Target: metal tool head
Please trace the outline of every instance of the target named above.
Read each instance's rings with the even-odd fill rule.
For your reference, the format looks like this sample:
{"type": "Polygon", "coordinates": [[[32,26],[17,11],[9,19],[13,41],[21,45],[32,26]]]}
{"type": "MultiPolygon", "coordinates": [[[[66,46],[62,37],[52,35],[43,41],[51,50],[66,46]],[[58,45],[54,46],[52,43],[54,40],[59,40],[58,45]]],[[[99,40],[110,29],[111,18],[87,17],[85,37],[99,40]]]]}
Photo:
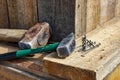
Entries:
{"type": "Polygon", "coordinates": [[[18,42],[20,48],[22,49],[37,48],[38,46],[42,46],[46,45],[50,37],[50,27],[48,23],[44,22],[40,23],[38,23],[29,29],[24,35],[21,41],[19,41],[19,44],[18,42]]]}
{"type": "Polygon", "coordinates": [[[59,46],[57,47],[57,51],[58,57],[63,58],[67,57],[68,56],[74,51],[76,44],[74,36],[74,34],[72,33],[70,34],[60,42],[59,46]]]}

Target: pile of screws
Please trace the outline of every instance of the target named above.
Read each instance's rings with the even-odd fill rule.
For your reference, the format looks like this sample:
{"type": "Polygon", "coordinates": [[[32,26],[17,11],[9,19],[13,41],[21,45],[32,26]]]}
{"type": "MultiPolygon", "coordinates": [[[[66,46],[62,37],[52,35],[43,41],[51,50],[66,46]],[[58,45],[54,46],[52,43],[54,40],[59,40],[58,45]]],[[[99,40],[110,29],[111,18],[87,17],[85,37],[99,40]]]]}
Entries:
{"type": "Polygon", "coordinates": [[[92,42],[92,41],[87,39],[85,34],[84,36],[83,34],[82,41],[82,51],[86,51],[100,46],[101,44],[102,43],[96,44],[96,42],[92,42]]]}

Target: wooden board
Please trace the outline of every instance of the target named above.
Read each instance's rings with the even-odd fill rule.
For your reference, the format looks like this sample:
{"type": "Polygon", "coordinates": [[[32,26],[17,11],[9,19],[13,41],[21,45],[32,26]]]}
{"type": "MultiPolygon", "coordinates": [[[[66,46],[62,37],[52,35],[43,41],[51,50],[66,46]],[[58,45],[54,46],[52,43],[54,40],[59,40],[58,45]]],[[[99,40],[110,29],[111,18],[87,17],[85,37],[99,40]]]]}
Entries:
{"type": "MultiPolygon", "coordinates": [[[[60,59],[57,57],[57,53],[54,53],[50,54],[44,58],[44,71],[48,72],[50,74],[58,76],[62,78],[64,78],[70,80],[101,80],[105,78],[108,74],[112,72],[115,67],[120,63],[120,32],[120,18],[116,18],[111,21],[99,27],[95,30],[87,34],[89,40],[96,41],[98,44],[100,41],[101,45],[101,46],[85,53],[86,52],[78,52],[79,48],[75,48],[77,49],[68,57],[64,59],[60,59]],[[82,57],[83,54],[86,54],[85,57],[82,57]]],[[[77,45],[78,47],[81,43],[81,39],[79,40],[77,40],[77,45]]]]}
{"type": "Polygon", "coordinates": [[[116,4],[116,0],[108,0],[108,7],[107,11],[108,9],[107,14],[108,15],[107,18],[109,20],[115,17],[115,10],[116,4]]]}
{"type": "Polygon", "coordinates": [[[120,63],[119,66],[116,67],[113,72],[108,75],[104,80],[120,80],[120,63]]]}
{"type": "Polygon", "coordinates": [[[79,38],[81,35],[86,33],[86,14],[87,10],[86,12],[87,8],[87,0],[76,0],[75,13],[76,13],[75,16],[75,34],[76,38],[79,38]]]}
{"type": "Polygon", "coordinates": [[[16,69],[9,66],[8,66],[1,64],[0,65],[0,79],[3,80],[41,80],[45,79],[41,77],[37,77],[27,72],[16,69]]]}
{"type": "Polygon", "coordinates": [[[100,11],[100,24],[102,24],[106,22],[115,17],[115,12],[116,0],[100,0],[100,8],[101,6],[100,11]]]}
{"type": "Polygon", "coordinates": [[[0,0],[0,28],[8,28],[9,26],[8,13],[7,4],[6,0],[0,0]]]}
{"type": "Polygon", "coordinates": [[[87,0],[68,0],[70,1],[66,0],[48,0],[50,1],[46,0],[38,0],[38,7],[39,19],[40,23],[41,21],[45,21],[50,23],[53,31],[52,33],[53,37],[52,36],[52,41],[60,41],[70,33],[73,32],[75,32],[76,37],[78,37],[82,34],[82,29],[84,29],[83,31],[85,31],[85,13],[84,11],[86,11],[85,8],[84,9],[86,3],[84,2],[87,0]]]}
{"type": "Polygon", "coordinates": [[[89,32],[95,29],[100,22],[100,0],[87,0],[87,20],[86,27],[86,31],[89,32]]]}
{"type": "Polygon", "coordinates": [[[116,16],[120,16],[120,0],[116,0],[116,5],[115,14],[116,16]]]}
{"type": "Polygon", "coordinates": [[[37,4],[36,6],[36,0],[7,0],[8,6],[9,15],[10,23],[10,28],[27,29],[32,26],[37,22],[37,6],[36,8],[37,4]]]}
{"type": "Polygon", "coordinates": [[[13,42],[19,42],[27,30],[19,29],[0,29],[0,41],[13,42]]]}

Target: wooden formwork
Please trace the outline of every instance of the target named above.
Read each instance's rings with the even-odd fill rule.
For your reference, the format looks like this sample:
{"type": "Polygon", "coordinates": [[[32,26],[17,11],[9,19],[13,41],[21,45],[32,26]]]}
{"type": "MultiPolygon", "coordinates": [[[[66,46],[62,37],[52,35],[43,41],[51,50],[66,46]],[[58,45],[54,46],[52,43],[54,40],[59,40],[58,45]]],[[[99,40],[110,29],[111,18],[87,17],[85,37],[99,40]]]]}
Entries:
{"type": "Polygon", "coordinates": [[[32,26],[37,22],[45,21],[50,23],[51,26],[53,30],[53,41],[60,41],[60,40],[71,32],[74,32],[76,36],[76,38],[78,38],[83,34],[87,32],[89,32],[93,30],[98,26],[96,25],[100,25],[108,21],[116,16],[119,16],[120,14],[120,9],[119,11],[120,5],[120,1],[118,0],[68,0],[46,0],[1,0],[0,3],[0,25],[1,28],[15,28],[20,29],[18,28],[27,29],[32,26]],[[59,36],[59,38],[56,38],[56,36],[59,36]]]}

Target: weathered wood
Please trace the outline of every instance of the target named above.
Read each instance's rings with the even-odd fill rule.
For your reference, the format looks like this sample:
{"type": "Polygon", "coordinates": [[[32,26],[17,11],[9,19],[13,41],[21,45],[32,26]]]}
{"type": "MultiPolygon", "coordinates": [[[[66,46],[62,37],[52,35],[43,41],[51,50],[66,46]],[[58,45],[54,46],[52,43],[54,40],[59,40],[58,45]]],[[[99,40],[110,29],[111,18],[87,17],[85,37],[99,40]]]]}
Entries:
{"type": "Polygon", "coordinates": [[[108,75],[104,80],[120,80],[120,65],[116,67],[113,72],[108,75]]]}
{"type": "MultiPolygon", "coordinates": [[[[44,71],[48,72],[50,74],[58,76],[62,78],[64,78],[70,80],[101,80],[105,78],[108,74],[112,72],[112,71],[120,62],[120,32],[120,18],[116,18],[100,27],[93,31],[87,34],[89,40],[96,41],[97,43],[99,42],[101,43],[100,47],[96,48],[93,50],[86,52],[85,58],[80,55],[85,54],[84,52],[78,52],[79,48],[75,48],[77,49],[68,57],[64,59],[60,59],[57,57],[57,53],[54,53],[50,54],[44,58],[44,71]]],[[[77,41],[77,45],[78,47],[81,43],[81,38],[80,40],[75,40],[77,41]]]]}
{"type": "Polygon", "coordinates": [[[87,20],[86,27],[86,31],[89,32],[95,29],[100,22],[100,0],[87,0],[87,20]]]}
{"type": "Polygon", "coordinates": [[[22,38],[24,34],[27,30],[24,30],[20,29],[21,30],[14,29],[0,29],[0,39],[1,41],[14,42],[19,42],[21,38],[22,38]]]}
{"type": "Polygon", "coordinates": [[[37,22],[37,6],[36,8],[37,4],[36,6],[36,0],[7,0],[8,6],[9,15],[10,23],[10,28],[21,28],[19,29],[23,28],[21,29],[27,29],[32,26],[37,22]]]}
{"type": "Polygon", "coordinates": [[[101,3],[100,7],[101,5],[100,12],[100,24],[102,24],[108,21],[114,17],[115,17],[115,12],[116,0],[100,0],[100,5],[101,3]]]}
{"type": "Polygon", "coordinates": [[[85,8],[86,10],[85,6],[86,6],[85,4],[86,0],[68,0],[70,1],[66,0],[48,0],[50,1],[46,0],[38,0],[38,6],[39,20],[40,22],[43,21],[49,22],[51,24],[53,32],[52,33],[53,37],[52,38],[53,41],[59,41],[61,40],[70,33],[73,32],[75,32],[76,37],[79,37],[85,30],[82,31],[82,29],[85,29],[85,10],[86,12],[85,8]]]}
{"type": "Polygon", "coordinates": [[[115,14],[116,16],[120,16],[120,0],[116,0],[116,5],[115,14]]]}
{"type": "Polygon", "coordinates": [[[76,12],[75,17],[75,36],[78,38],[83,34],[87,33],[86,32],[86,16],[87,4],[87,0],[76,0],[76,4],[75,9],[76,7],[75,14],[76,12]]]}
{"type": "Polygon", "coordinates": [[[13,68],[2,64],[0,64],[0,79],[3,80],[39,80],[37,79],[41,80],[45,79],[41,77],[35,77],[37,76],[31,75],[31,74],[24,71],[13,68]]]}
{"type": "Polygon", "coordinates": [[[6,0],[0,0],[0,28],[8,28],[9,27],[9,23],[8,16],[7,4],[6,0]]]}

